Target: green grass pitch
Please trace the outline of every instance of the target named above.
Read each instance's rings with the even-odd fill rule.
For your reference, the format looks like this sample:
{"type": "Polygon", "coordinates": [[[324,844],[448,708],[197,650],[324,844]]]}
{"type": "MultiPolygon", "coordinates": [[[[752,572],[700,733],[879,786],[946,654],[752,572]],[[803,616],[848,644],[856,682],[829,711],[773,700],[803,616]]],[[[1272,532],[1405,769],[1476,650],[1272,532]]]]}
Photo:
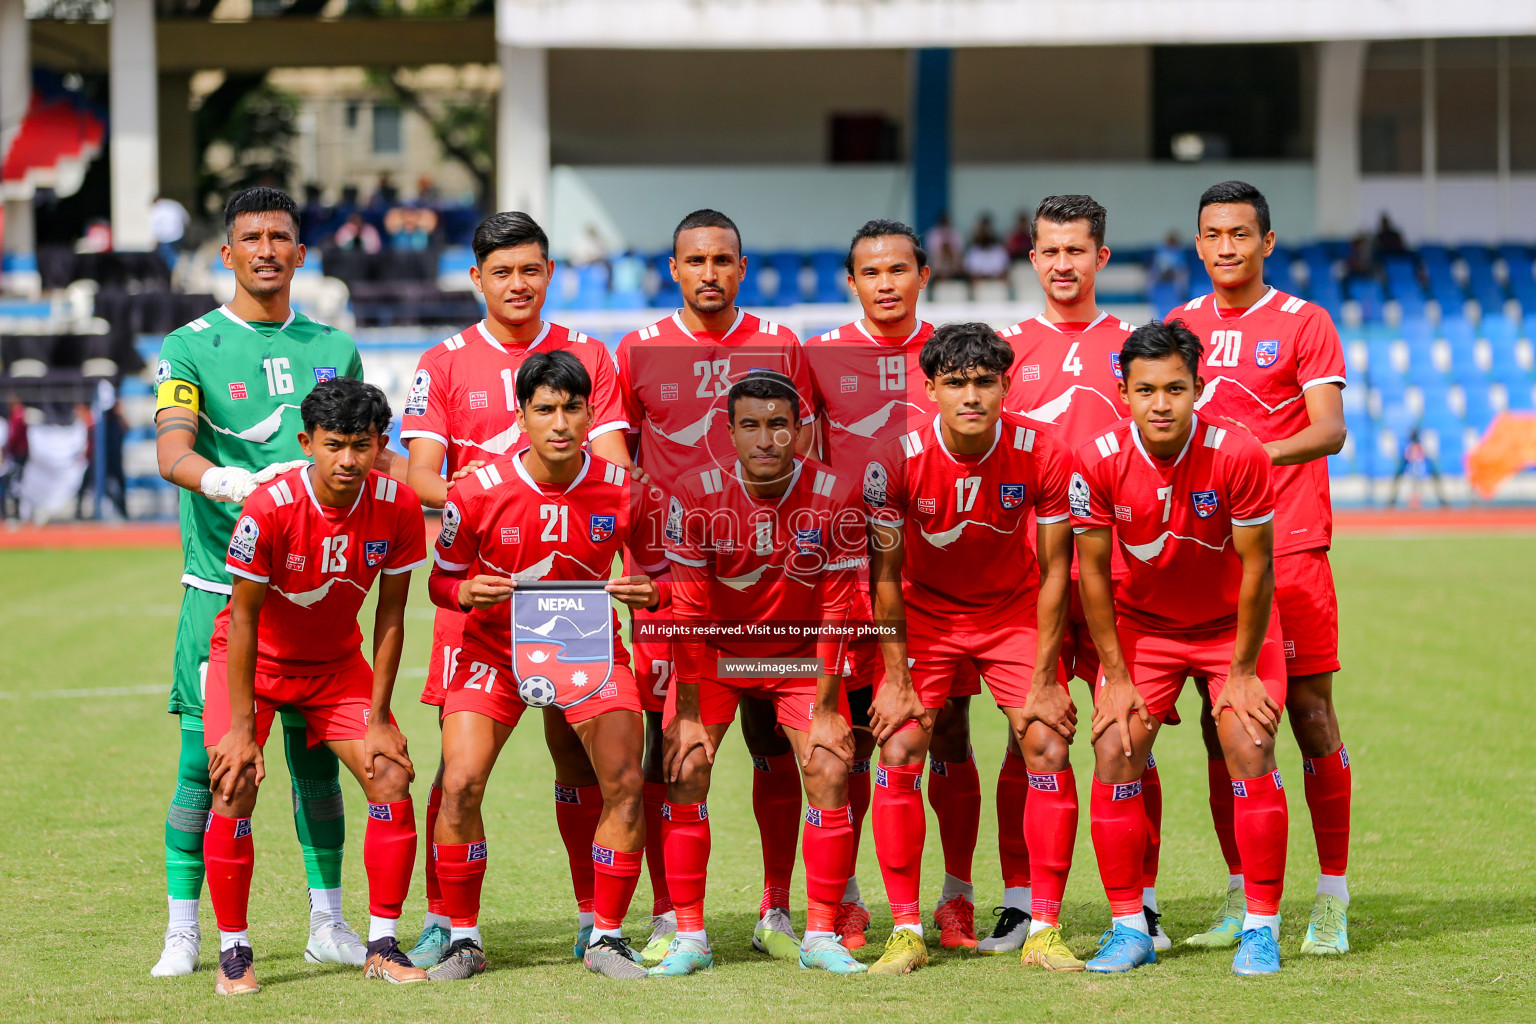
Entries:
{"type": "MultiPolygon", "coordinates": [[[[1338,679],[1338,704],[1355,771],[1351,955],[1327,961],[1299,957],[1316,868],[1295,746],[1285,731],[1279,762],[1290,784],[1291,838],[1280,978],[1243,981],[1229,974],[1230,953],[1182,952],[1177,941],[1207,925],[1226,877],[1209,824],[1193,691],[1183,697],[1184,726],[1164,732],[1157,750],[1167,803],[1159,896],[1176,949],[1153,967],[1109,979],[1023,971],[1012,957],[936,954],[930,968],[907,978],[833,978],[764,959],[749,949],[761,872],[746,757],[738,739],[726,743],[711,800],[714,841],[708,919],[720,966],[696,978],[624,986],[588,974],[569,957],[575,912],[551,806],[551,775],[536,721],[517,733],[492,780],[486,812],[492,858],[482,918],[492,968],[474,983],[390,988],[347,970],[302,962],[307,908],[281,753],[273,748],[255,823],[258,859],[251,909],[261,994],[231,1004],[212,996],[213,916],[204,902],[204,969],[188,979],[149,979],[164,924],[161,826],[173,783],[176,723],[163,711],[179,592],[176,551],[0,552],[0,1019],[8,1021],[285,1021],[289,1022],[660,1021],[1507,1021],[1536,1019],[1536,930],[1531,877],[1536,835],[1536,775],[1531,766],[1536,538],[1344,539],[1335,550],[1346,670],[1338,679]]],[[[433,716],[417,702],[430,632],[430,608],[418,580],[397,710],[418,765],[417,813],[438,754],[433,716]]],[[[1004,719],[979,698],[972,711],[986,804],[975,866],[981,928],[1001,894],[990,793],[1003,747],[1004,719]]],[[[1088,839],[1087,798],[1064,914],[1068,942],[1089,952],[1109,917],[1088,839]]],[[[344,780],[349,808],[346,908],[354,924],[366,924],[362,795],[344,780]]],[[[875,918],[867,958],[876,957],[890,922],[867,828],[859,873],[875,918]]],[[[931,906],[943,871],[936,829],[930,822],[924,893],[931,906]]],[[[418,875],[401,929],[413,938],[424,905],[418,875]]],[[[641,881],[630,934],[645,930],[650,886],[641,881]]],[[[1088,784],[1091,751],[1080,741],[1073,753],[1081,789],[1088,784]]],[[[796,870],[796,921],[803,924],[803,872],[796,870]]]]}

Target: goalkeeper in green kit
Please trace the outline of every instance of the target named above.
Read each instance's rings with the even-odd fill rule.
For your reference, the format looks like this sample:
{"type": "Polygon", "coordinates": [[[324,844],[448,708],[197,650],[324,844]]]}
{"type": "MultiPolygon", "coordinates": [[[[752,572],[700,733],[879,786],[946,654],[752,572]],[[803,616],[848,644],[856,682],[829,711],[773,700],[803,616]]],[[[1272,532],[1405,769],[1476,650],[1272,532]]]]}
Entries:
{"type": "MultiPolygon", "coordinates": [[[[204,875],[203,836],[211,801],[203,728],[204,681],[215,617],[228,601],[232,587],[224,563],[241,503],[263,483],[305,460],[296,436],[303,430],[299,404],[318,382],[338,377],[362,378],[360,355],[348,334],[313,321],[289,307],[291,277],[304,260],[295,202],[280,190],[256,186],[236,194],[226,204],[223,261],[237,279],[234,299],[166,336],[157,368],[156,441],[160,475],[184,489],[180,502],[184,592],[177,629],[169,712],[180,717],[180,753],[176,786],[164,829],[169,915],[163,950],[150,975],[164,977],[191,974],[199,965],[198,909],[204,875]]],[[[303,717],[284,709],[283,737],[294,788],[295,822],[305,861],[311,908],[306,960],[362,966],[366,947],[342,917],[340,888],[344,825],[337,757],[325,746],[309,747],[303,717]]],[[[377,468],[390,473],[388,452],[377,468]]]]}

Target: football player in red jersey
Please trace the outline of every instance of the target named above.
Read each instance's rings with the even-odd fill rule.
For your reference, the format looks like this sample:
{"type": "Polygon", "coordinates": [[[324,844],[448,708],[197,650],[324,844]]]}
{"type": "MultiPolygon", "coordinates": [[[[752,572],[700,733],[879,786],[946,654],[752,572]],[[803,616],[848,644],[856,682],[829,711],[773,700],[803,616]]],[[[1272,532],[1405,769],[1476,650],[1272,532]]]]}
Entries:
{"type": "MultiPolygon", "coordinates": [[[[850,286],[861,303],[863,317],[803,343],[819,413],[820,443],[823,458],[844,478],[861,479],[877,447],[927,422],[937,409],[926,392],[918,356],[934,327],[918,318],[917,301],[930,276],[926,255],[913,229],[901,222],[877,219],[867,222],[853,235],[845,265],[850,286]]],[[[935,721],[930,749],[929,802],[937,816],[945,863],[944,886],[933,916],[945,948],[976,946],[971,872],[981,809],[980,779],[970,744],[968,716],[970,697],[980,692],[980,678],[968,666],[935,721]]],[[[850,784],[855,830],[855,856],[869,802],[874,739],[868,728],[868,708],[882,663],[879,645],[870,638],[849,645],[846,682],[857,742],[850,784]]],[[[870,919],[855,878],[851,878],[836,922],[839,936],[848,949],[862,948],[870,919]]],[[[869,614],[868,579],[861,580],[860,615],[869,614]]]]}
{"type": "Polygon", "coordinates": [[[303,451],[314,463],[282,473],[247,502],[229,545],[226,566],[233,577],[233,598],[217,618],[209,658],[205,715],[212,807],[204,835],[210,893],[222,936],[215,993],[229,995],[258,991],[246,917],[255,856],[250,819],[264,773],[262,750],[278,706],[293,706],[305,717],[311,745],[326,744],[359,780],[370,806],[363,857],[369,884],[371,919],[364,976],[402,983],[428,980],[425,972],[411,964],[396,942],[396,928],[413,870],[417,830],[408,786],[415,773],[389,709],[402,646],[410,572],[427,561],[420,504],[408,487],[373,469],[392,417],[380,389],[347,377],[319,383],[301,404],[303,451]],[[362,655],[358,613],[369,590],[380,575],[372,668],[362,655]]]}
{"type": "MultiPolygon", "coordinates": [[[[1097,307],[1095,277],[1112,256],[1104,242],[1108,212],[1088,195],[1060,195],[1043,198],[1034,212],[1031,259],[1046,299],[1045,312],[999,332],[1012,346],[1017,356],[1005,408],[1050,424],[1069,452],[1128,414],[1119,392],[1119,351],[1133,328],[1097,307]]],[[[1010,745],[998,783],[999,839],[1006,895],[994,934],[979,945],[983,952],[1004,952],[1021,947],[1028,924],[1029,894],[1028,854],[1019,814],[1000,811],[1026,801],[1029,790],[1022,754],[1010,745]]],[[[1160,850],[1161,788],[1156,764],[1150,764],[1142,779],[1149,829],[1142,883],[1149,931],[1157,950],[1169,949],[1171,942],[1159,925],[1155,885],[1160,850]]],[[[1097,659],[1076,585],[1062,652],[1066,668],[1092,688],[1098,677],[1097,659]]],[[[1111,554],[1114,578],[1125,576],[1125,561],[1117,549],[1111,554]]]]}
{"type": "MultiPolygon", "coordinates": [[[[896,926],[872,973],[905,973],[928,962],[917,903],[925,826],[919,783],[934,713],[950,695],[962,666],[980,672],[1023,746],[1032,772],[1057,798],[1032,797],[1024,812],[1040,816],[1042,844],[1033,860],[1064,886],[1075,828],[1075,789],[1067,756],[1076,714],[1059,671],[1061,638],[1068,604],[1071,541],[1067,520],[1067,455],[1037,423],[1002,409],[1014,352],[985,324],[958,324],[940,327],[920,352],[927,391],[939,409],[931,419],[884,446],[864,474],[864,495],[872,516],[876,622],[905,621],[905,642],[884,642],[885,670],[871,709],[871,724],[882,746],[873,801],[875,841],[896,926]],[[1035,544],[1027,534],[1032,516],[1038,530],[1035,544]]],[[[1041,946],[1055,969],[1081,969],[1081,962],[1060,953],[1059,932],[1043,924],[1041,946]]],[[[1036,881],[1036,907],[1050,897],[1059,909],[1060,889],[1048,897],[1043,878],[1036,881]]]]}
{"type": "MultiPolygon", "coordinates": [[[[442,508],[450,485],[472,469],[522,448],[528,443],[517,422],[515,375],[532,352],[568,350],[580,360],[592,381],[590,449],[601,458],[627,467],[626,427],[612,358],[603,343],[541,318],[553,267],[544,230],[524,212],[499,212],[481,222],[472,241],[477,264],[469,270],[471,281],[486,300],[487,318],[429,349],[420,359],[404,409],[401,436],[411,455],[407,480],[427,507],[442,508]]],[[[573,954],[581,958],[592,925],[593,873],[589,848],[603,805],[597,781],[581,743],[556,708],[544,711],[545,740],[555,761],[555,817],[568,855],[578,910],[578,933],[573,954]]],[[[453,608],[437,609],[427,678],[421,701],[441,708],[462,642],[463,615],[453,608]]],[[[419,940],[408,954],[419,967],[435,964],[449,944],[450,927],[435,874],[435,860],[423,856],[428,911],[419,940]]],[[[431,789],[427,813],[427,843],[441,803],[441,762],[431,789]]]]}
{"type": "Polygon", "coordinates": [[[736,465],[687,473],[670,498],[665,529],[666,552],[674,567],[672,592],[674,622],[682,629],[721,630],[714,638],[688,633],[676,638],[677,674],[668,699],[665,754],[668,795],[663,814],[669,888],[679,928],[654,976],[682,976],[713,965],[704,919],[705,882],[710,846],[707,800],[714,757],[746,693],[770,701],[803,771],[807,800],[804,841],[808,911],[799,964],[844,975],[866,970],[836,938],[836,918],[853,864],[854,834],[847,784],[853,744],[842,680],[843,635],[772,637],[752,634],[750,628],[766,622],[798,631],[815,626],[847,627],[858,569],[865,561],[866,517],[855,479],[835,474],[826,465],[794,455],[800,400],[787,376],[762,370],[733,383],[727,400],[731,434],[738,454],[736,465]],[[818,660],[823,671],[785,667],[784,659],[818,660]],[[725,664],[730,658],[753,669],[733,676],[725,664]]]}
{"type": "MultiPolygon", "coordinates": [[[[429,973],[434,980],[463,980],[482,972],[486,964],[477,924],[488,853],[481,807],[487,781],[501,750],[526,708],[512,668],[511,618],[505,606],[519,580],[604,580],[622,549],[644,570],[660,567],[659,526],[648,489],[632,479],[626,468],[588,453],[583,444],[590,419],[591,377],[573,352],[557,351],[530,355],[517,377],[518,422],[530,445],[520,453],[485,465],[449,489],[429,587],[434,604],[466,611],[463,649],[443,706],[443,803],[435,824],[433,852],[452,930],[450,947],[429,973]]],[[[586,748],[602,791],[603,809],[589,853],[595,870],[594,927],[583,959],[589,969],[613,978],[636,979],[647,975],[619,931],[639,877],[645,836],[641,781],[644,738],[639,698],[626,652],[615,631],[609,675],[597,691],[562,711],[586,748]]],[[[630,607],[658,607],[662,592],[645,572],[609,581],[606,591],[630,607]]]]}
{"type": "Polygon", "coordinates": [[[1236,834],[1245,867],[1246,910],[1233,971],[1244,976],[1278,972],[1279,903],[1283,888],[1287,825],[1285,797],[1274,757],[1274,737],[1287,690],[1277,616],[1273,614],[1273,521],[1276,502],[1269,459],[1255,438],[1227,420],[1200,418],[1193,409],[1204,383],[1199,374],[1200,342],[1183,324],[1153,322],[1136,330],[1122,349],[1123,392],[1133,414],[1078,449],[1069,501],[1078,548],[1083,606],[1101,661],[1092,728],[1096,766],[1090,806],[1091,834],[1114,922],[1088,971],[1120,973],[1157,960],[1142,907],[1140,881],[1146,835],[1141,779],[1157,733],[1190,674],[1207,678],[1236,800],[1236,834]],[[1129,573],[1113,586],[1110,547],[1124,547],[1129,573]]]}
{"type": "MultiPolygon", "coordinates": [[[[1304,788],[1318,852],[1320,876],[1302,953],[1325,955],[1347,953],[1347,863],[1350,827],[1351,771],[1333,703],[1333,673],[1339,669],[1336,592],[1328,557],[1332,523],[1327,457],[1340,451],[1346,435],[1341,392],[1346,382],[1342,343],[1326,309],[1265,284],[1264,263],[1275,245],[1266,198],[1253,186],[1234,181],[1214,185],[1200,197],[1197,247],[1212,278],[1214,293],[1196,298],[1168,315],[1183,322],[1205,342],[1203,413],[1231,418],[1253,433],[1272,459],[1276,484],[1275,585],[1286,658],[1288,718],[1302,756],[1304,788]]],[[[1207,740],[1211,813],[1229,869],[1229,896],[1213,928],[1187,940],[1197,946],[1229,946],[1237,940],[1243,871],[1233,833],[1233,796],[1210,716],[1208,697],[1202,722],[1207,740]]]]}
{"type": "MultiPolygon", "coordinates": [[[[792,332],[736,306],[735,301],[746,266],[738,230],[729,218],[714,209],[687,214],[674,231],[671,271],[682,292],[684,306],[663,320],[623,337],[616,356],[628,423],[638,442],[636,462],[667,493],[689,471],[735,465],[736,453],[729,436],[726,397],[731,384],[755,369],[773,370],[789,377],[801,398],[801,424],[797,427],[796,451],[805,454],[813,438],[814,400],[802,350],[792,332]]],[[[800,947],[788,915],[788,891],[794,865],[801,804],[801,778],[789,742],[777,732],[772,705],[753,697],[744,697],[741,706],[742,735],[753,762],[753,804],[763,845],[764,883],[760,919],[753,936],[753,947],[781,959],[797,961],[800,947]]],[[[666,786],[661,773],[662,711],[674,660],[671,643],[643,641],[636,648],[637,675],[647,719],[646,811],[651,829],[659,831],[666,786]]],[[[664,957],[677,924],[665,891],[665,865],[653,849],[647,853],[654,894],[652,936],[642,953],[648,963],[664,957]]],[[[632,618],[638,630],[646,616],[641,612],[632,618]]]]}

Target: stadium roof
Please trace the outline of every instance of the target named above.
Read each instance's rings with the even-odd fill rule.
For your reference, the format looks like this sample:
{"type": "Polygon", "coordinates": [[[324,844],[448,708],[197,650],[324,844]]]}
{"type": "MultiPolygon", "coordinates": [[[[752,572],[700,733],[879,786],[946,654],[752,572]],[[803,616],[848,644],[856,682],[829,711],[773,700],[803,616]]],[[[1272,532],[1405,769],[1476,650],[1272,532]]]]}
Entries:
{"type": "Polygon", "coordinates": [[[1536,0],[1093,0],[667,0],[498,0],[497,38],[503,43],[523,47],[680,49],[873,48],[1247,42],[1536,35],[1536,0]]]}

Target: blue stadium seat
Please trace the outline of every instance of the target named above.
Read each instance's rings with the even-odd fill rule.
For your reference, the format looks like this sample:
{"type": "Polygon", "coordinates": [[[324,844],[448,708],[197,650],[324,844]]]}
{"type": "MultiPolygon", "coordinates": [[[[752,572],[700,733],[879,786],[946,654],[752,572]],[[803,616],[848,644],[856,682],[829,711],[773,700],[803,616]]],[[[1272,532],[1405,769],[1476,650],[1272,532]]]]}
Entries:
{"type": "Polygon", "coordinates": [[[1507,296],[1495,277],[1492,254],[1485,248],[1472,246],[1462,247],[1460,254],[1468,269],[1468,284],[1471,295],[1480,305],[1486,314],[1502,309],[1507,296]]]}
{"type": "Polygon", "coordinates": [[[472,248],[465,246],[447,246],[439,254],[437,272],[438,278],[467,276],[469,270],[475,266],[475,258],[472,248]]]}
{"type": "Polygon", "coordinates": [[[1506,393],[1506,408],[1511,411],[1531,411],[1536,408],[1536,399],[1531,382],[1528,378],[1502,380],[1506,393]]]}
{"type": "Polygon", "coordinates": [[[845,253],[832,250],[818,250],[810,254],[810,263],[815,276],[815,287],[812,301],[819,303],[842,303],[848,301],[849,295],[846,282],[846,272],[844,267],[845,253]]]}
{"type": "Polygon", "coordinates": [[[1295,295],[1299,293],[1298,286],[1294,278],[1292,267],[1295,257],[1293,253],[1284,247],[1277,245],[1265,262],[1264,275],[1266,283],[1285,293],[1295,295]]]}
{"type": "Polygon", "coordinates": [[[580,310],[593,310],[607,308],[609,271],[604,263],[590,263],[576,268],[577,278],[577,289],[569,308],[580,310]]]}
{"type": "Polygon", "coordinates": [[[1499,248],[1498,253],[1505,263],[1509,289],[1514,298],[1519,301],[1523,312],[1527,314],[1536,312],[1536,265],[1530,249],[1515,245],[1504,245],[1499,248]]]}
{"type": "Polygon", "coordinates": [[[1356,278],[1349,283],[1348,298],[1359,304],[1362,321],[1366,323],[1382,323],[1385,298],[1381,284],[1373,278],[1356,278]]]}
{"type": "Polygon", "coordinates": [[[1436,467],[1442,474],[1459,475],[1464,472],[1464,426],[1460,420],[1448,413],[1434,416],[1426,416],[1421,425],[1421,437],[1430,451],[1436,452],[1434,459],[1436,467]]]}
{"type": "Polygon", "coordinates": [[[1347,447],[1352,449],[1350,463],[1352,472],[1369,473],[1375,450],[1375,431],[1373,422],[1368,414],[1345,412],[1345,422],[1348,438],[1347,447]]]}
{"type": "Polygon", "coordinates": [[[1428,244],[1420,248],[1420,256],[1427,280],[1429,293],[1441,306],[1443,315],[1459,315],[1466,296],[1456,280],[1452,269],[1450,252],[1443,246],[1428,244]]]}
{"type": "Polygon", "coordinates": [[[737,299],[737,305],[747,307],[761,307],[767,302],[762,284],[762,275],[767,266],[767,259],[763,254],[749,251],[743,254],[747,260],[737,299]]]}
{"type": "Polygon", "coordinates": [[[794,305],[801,301],[800,284],[800,271],[804,262],[801,253],[793,251],[780,251],[772,254],[768,259],[769,265],[775,270],[778,280],[775,303],[780,306],[794,305]]]}
{"type": "Polygon", "coordinates": [[[1152,309],[1153,317],[1161,319],[1166,318],[1167,314],[1186,301],[1188,297],[1183,289],[1165,282],[1154,282],[1149,289],[1148,299],[1152,309]]]}
{"type": "Polygon", "coordinates": [[[1185,250],[1185,260],[1188,277],[1188,296],[1195,296],[1210,293],[1214,287],[1205,266],[1195,248],[1191,247],[1185,250]]]}
{"type": "Polygon", "coordinates": [[[1489,393],[1490,386],[1487,381],[1463,382],[1464,408],[1463,417],[1467,424],[1475,429],[1480,433],[1485,430],[1493,418],[1494,412],[1489,393]]]}

